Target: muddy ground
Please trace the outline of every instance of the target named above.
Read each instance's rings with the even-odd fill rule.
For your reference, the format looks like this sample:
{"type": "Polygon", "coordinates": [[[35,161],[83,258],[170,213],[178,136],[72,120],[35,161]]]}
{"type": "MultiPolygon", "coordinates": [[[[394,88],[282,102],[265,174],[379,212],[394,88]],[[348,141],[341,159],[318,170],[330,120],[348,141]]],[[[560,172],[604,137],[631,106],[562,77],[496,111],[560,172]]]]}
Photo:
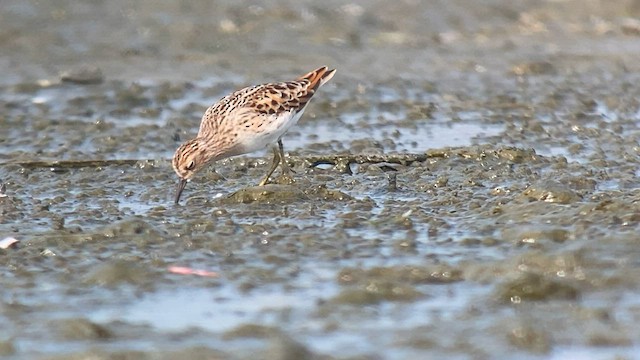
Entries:
{"type": "Polygon", "coordinates": [[[0,7],[0,178],[6,189],[0,196],[0,239],[15,238],[18,242],[0,251],[0,356],[9,359],[490,359],[637,359],[640,352],[640,102],[640,1],[401,1],[319,2],[307,1],[63,1],[51,2],[6,0],[0,7]],[[296,183],[254,187],[269,166],[269,152],[257,153],[217,162],[187,186],[180,207],[171,202],[176,179],[169,160],[179,144],[195,134],[205,107],[236,88],[261,82],[291,79],[324,64],[338,68],[337,76],[317,94],[300,123],[283,138],[296,183]],[[175,266],[204,271],[198,275],[175,274],[175,266]]]}

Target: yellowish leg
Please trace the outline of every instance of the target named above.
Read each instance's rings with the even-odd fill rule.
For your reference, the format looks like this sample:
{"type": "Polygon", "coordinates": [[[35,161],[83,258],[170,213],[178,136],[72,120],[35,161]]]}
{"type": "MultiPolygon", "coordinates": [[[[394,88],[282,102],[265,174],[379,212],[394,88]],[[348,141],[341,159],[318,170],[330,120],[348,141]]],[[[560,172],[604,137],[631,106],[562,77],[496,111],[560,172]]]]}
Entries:
{"type": "Polygon", "coordinates": [[[279,141],[280,148],[280,152],[274,145],[273,150],[274,156],[272,164],[266,176],[262,179],[258,185],[259,186],[263,186],[267,184],[270,177],[278,166],[281,160],[281,155],[279,154],[283,151],[282,150],[281,142],[279,141]]]}
{"type": "Polygon", "coordinates": [[[286,161],[283,149],[283,145],[281,140],[278,140],[278,147],[280,159],[282,170],[283,175],[290,177],[291,177],[292,170],[291,169],[286,161]]]}

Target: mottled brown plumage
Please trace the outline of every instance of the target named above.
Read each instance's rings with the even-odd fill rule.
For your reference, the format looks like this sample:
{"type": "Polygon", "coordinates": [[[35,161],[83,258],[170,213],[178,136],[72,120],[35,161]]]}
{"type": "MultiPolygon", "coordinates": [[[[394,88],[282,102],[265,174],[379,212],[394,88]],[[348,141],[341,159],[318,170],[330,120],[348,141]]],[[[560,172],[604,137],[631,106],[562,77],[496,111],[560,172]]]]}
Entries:
{"type": "Polygon", "coordinates": [[[195,138],[187,141],[178,148],[173,159],[173,166],[179,180],[175,201],[177,203],[186,184],[196,173],[210,162],[237,155],[253,152],[275,143],[279,144],[274,149],[274,160],[270,169],[259,185],[264,185],[280,163],[284,174],[290,171],[284,158],[281,139],[282,135],[298,121],[317,89],[332,78],[336,70],[329,70],[326,66],[318,69],[289,82],[269,83],[240,89],[226,96],[207,109],[202,118],[198,134],[195,138]]]}

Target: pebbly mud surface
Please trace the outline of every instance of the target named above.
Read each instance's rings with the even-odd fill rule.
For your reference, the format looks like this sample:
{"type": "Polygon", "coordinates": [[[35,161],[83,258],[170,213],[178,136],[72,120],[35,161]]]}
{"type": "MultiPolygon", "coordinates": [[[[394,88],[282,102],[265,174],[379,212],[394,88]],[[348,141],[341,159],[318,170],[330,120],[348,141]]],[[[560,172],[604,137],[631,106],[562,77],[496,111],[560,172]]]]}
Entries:
{"type": "Polygon", "coordinates": [[[640,62],[640,5],[635,1],[487,1],[401,2],[221,1],[56,2],[6,1],[0,9],[0,209],[0,356],[9,359],[491,359],[635,359],[640,351],[640,245],[640,62]],[[325,64],[339,69],[334,79],[317,94],[299,124],[282,138],[296,181],[276,177],[273,185],[255,187],[271,161],[268,151],[217,162],[187,185],[180,207],[172,203],[176,179],[169,160],[177,146],[196,132],[205,107],[234,89],[254,83],[288,79],[325,64]]]}

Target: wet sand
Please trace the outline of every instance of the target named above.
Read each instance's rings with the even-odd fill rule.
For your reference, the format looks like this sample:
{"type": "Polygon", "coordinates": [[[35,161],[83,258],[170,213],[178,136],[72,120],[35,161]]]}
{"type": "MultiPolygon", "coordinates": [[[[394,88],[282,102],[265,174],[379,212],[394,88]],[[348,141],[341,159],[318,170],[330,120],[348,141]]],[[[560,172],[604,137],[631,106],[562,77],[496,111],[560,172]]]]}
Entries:
{"type": "Polygon", "coordinates": [[[634,359],[640,351],[640,267],[637,241],[640,228],[640,129],[640,6],[633,1],[515,1],[379,2],[191,2],[186,5],[168,1],[55,2],[5,1],[0,9],[0,109],[0,180],[7,188],[0,200],[0,240],[11,236],[20,242],[0,251],[0,355],[10,359],[413,359],[417,358],[634,359]],[[254,187],[269,166],[269,153],[257,153],[217,162],[187,186],[181,207],[172,205],[175,177],[169,160],[179,143],[196,133],[205,107],[236,88],[256,83],[291,79],[323,64],[339,68],[336,77],[317,94],[300,123],[283,138],[296,182],[254,187]],[[173,265],[215,272],[217,276],[182,275],[168,271],[173,265]]]}

